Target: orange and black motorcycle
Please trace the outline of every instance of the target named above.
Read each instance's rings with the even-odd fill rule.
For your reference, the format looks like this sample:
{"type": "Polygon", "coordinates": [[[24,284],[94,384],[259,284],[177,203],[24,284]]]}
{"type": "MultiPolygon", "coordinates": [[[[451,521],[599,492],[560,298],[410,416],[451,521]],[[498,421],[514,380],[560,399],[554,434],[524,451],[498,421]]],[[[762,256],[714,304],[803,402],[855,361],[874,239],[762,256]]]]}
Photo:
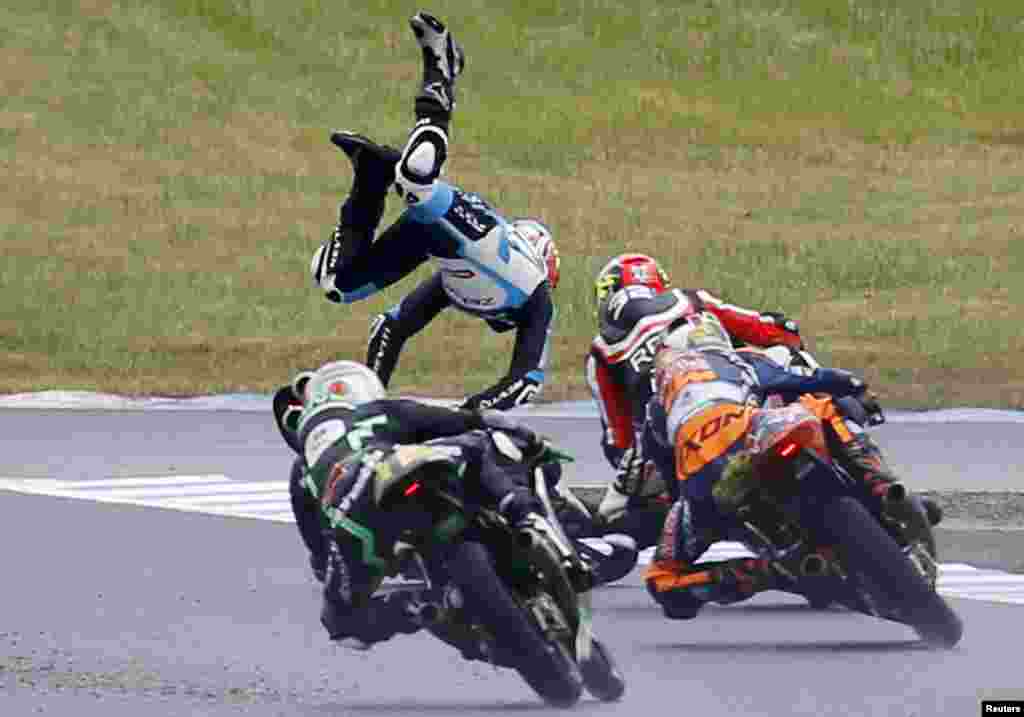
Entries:
{"type": "Polygon", "coordinates": [[[736,537],[760,557],[769,560],[780,574],[789,577],[814,604],[838,603],[861,613],[909,625],[928,645],[951,648],[962,638],[963,622],[936,590],[937,571],[934,536],[926,514],[900,483],[894,484],[882,499],[872,499],[830,454],[822,422],[804,406],[797,403],[780,408],[757,411],[752,418],[744,451],[733,458],[711,491],[719,508],[732,515],[740,532],[736,537]]]}

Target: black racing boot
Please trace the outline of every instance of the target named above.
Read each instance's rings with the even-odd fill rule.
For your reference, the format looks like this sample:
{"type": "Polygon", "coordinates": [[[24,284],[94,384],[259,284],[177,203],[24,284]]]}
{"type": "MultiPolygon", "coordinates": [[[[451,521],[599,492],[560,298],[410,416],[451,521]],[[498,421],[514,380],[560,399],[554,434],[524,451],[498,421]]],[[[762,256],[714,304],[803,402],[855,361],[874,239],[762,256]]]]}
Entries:
{"type": "Polygon", "coordinates": [[[367,249],[383,216],[388,191],[395,181],[395,166],[401,156],[400,151],[385,145],[379,145],[363,135],[346,131],[336,131],[331,134],[331,141],[348,156],[353,166],[354,178],[350,194],[340,207],[338,224],[332,236],[336,254],[332,260],[332,271],[342,271],[367,249]]]}
{"type": "Polygon", "coordinates": [[[422,88],[416,99],[416,114],[418,118],[430,117],[436,122],[446,123],[455,105],[454,82],[464,69],[465,57],[463,50],[454,40],[447,28],[436,18],[426,13],[420,12],[410,18],[410,25],[422,50],[423,58],[423,73],[422,88]]]}
{"type": "Polygon", "coordinates": [[[923,545],[930,556],[934,559],[938,553],[932,529],[931,517],[928,513],[927,504],[919,497],[914,495],[900,482],[890,482],[882,496],[882,515],[901,526],[901,533],[909,543],[919,543],[923,545]]]}
{"type": "Polygon", "coordinates": [[[851,474],[862,479],[873,497],[881,501],[882,512],[885,517],[902,526],[901,531],[908,542],[921,542],[932,557],[936,556],[936,543],[931,529],[941,518],[941,509],[935,504],[911,493],[888,469],[875,445],[865,434],[845,446],[854,448],[849,454],[855,469],[851,474]]]}
{"type": "Polygon", "coordinates": [[[367,351],[366,365],[377,374],[383,385],[387,388],[405,342],[405,336],[399,333],[399,325],[390,311],[378,315],[371,325],[367,351]]]}
{"type": "Polygon", "coordinates": [[[368,201],[378,197],[383,198],[394,181],[395,165],[401,157],[401,151],[389,146],[377,144],[365,136],[354,132],[344,131],[333,131],[330,137],[331,142],[343,150],[353,164],[354,178],[351,196],[361,201],[368,201]]]}
{"type": "Polygon", "coordinates": [[[647,589],[649,593],[658,603],[662,608],[664,617],[674,620],[687,620],[696,618],[706,602],[695,597],[688,591],[682,590],[657,594],[650,583],[647,583],[647,589]]]}
{"type": "MultiPolygon", "coordinates": [[[[853,476],[862,480],[872,495],[888,503],[888,510],[905,512],[904,498],[909,492],[891,471],[881,455],[881,451],[870,437],[865,433],[860,433],[847,443],[838,445],[837,457],[843,465],[853,476]]],[[[941,522],[943,516],[941,507],[931,499],[914,496],[912,502],[922,509],[929,525],[933,526],[941,522]]]]}
{"type": "MultiPolygon", "coordinates": [[[[713,577],[715,588],[713,600],[721,604],[729,604],[747,599],[757,593],[768,590],[788,590],[792,587],[787,580],[783,579],[767,560],[752,558],[739,558],[706,564],[713,577]]],[[[703,566],[698,564],[698,568],[703,566]]]]}

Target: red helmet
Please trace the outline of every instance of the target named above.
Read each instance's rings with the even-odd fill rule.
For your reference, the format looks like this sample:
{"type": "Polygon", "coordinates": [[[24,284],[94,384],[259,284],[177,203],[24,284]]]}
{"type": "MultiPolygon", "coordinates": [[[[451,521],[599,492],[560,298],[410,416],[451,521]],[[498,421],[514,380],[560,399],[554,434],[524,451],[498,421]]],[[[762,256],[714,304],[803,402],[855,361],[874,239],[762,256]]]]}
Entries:
{"type": "Polygon", "coordinates": [[[597,276],[595,283],[596,298],[598,309],[614,294],[621,289],[628,286],[647,286],[657,295],[669,289],[670,283],[668,275],[651,256],[640,254],[621,254],[609,261],[601,270],[597,276]]]}

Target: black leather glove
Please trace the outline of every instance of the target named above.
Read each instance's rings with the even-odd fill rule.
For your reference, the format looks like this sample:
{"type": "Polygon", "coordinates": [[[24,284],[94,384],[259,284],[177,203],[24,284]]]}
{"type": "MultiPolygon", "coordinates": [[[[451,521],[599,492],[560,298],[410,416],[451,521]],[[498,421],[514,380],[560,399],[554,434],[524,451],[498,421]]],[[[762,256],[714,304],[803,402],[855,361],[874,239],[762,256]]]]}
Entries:
{"type": "Polygon", "coordinates": [[[520,376],[515,378],[506,377],[490,388],[466,398],[459,407],[463,409],[481,411],[489,409],[498,410],[506,410],[529,403],[540,393],[541,385],[538,381],[527,376],[520,376]]]}
{"type": "Polygon", "coordinates": [[[645,460],[640,444],[635,443],[624,451],[616,471],[615,482],[616,489],[621,493],[628,496],[636,496],[639,492],[642,480],[645,460]]]}
{"type": "Polygon", "coordinates": [[[863,407],[867,415],[867,421],[868,425],[875,426],[885,423],[886,419],[882,408],[878,400],[878,396],[872,392],[864,391],[857,399],[863,407]]]}

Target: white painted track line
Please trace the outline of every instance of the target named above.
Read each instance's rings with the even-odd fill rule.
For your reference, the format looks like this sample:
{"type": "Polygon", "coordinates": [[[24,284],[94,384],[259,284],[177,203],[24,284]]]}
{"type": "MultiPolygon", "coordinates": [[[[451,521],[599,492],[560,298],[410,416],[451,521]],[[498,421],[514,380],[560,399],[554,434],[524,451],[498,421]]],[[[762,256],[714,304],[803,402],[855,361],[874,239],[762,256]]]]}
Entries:
{"type": "MultiPolygon", "coordinates": [[[[59,497],[93,502],[158,508],[220,516],[288,523],[294,523],[287,481],[236,481],[222,475],[190,475],[186,476],[146,476],[93,480],[61,481],[46,479],[0,477],[0,489],[25,494],[59,497]]],[[[940,564],[939,589],[946,596],[1012,604],[1024,604],[1024,576],[979,568],[963,563],[940,564]]],[[[698,562],[714,561],[752,555],[741,544],[734,542],[715,543],[698,562]]],[[[647,564],[652,557],[653,548],[641,552],[640,565],[647,564]]]]}

